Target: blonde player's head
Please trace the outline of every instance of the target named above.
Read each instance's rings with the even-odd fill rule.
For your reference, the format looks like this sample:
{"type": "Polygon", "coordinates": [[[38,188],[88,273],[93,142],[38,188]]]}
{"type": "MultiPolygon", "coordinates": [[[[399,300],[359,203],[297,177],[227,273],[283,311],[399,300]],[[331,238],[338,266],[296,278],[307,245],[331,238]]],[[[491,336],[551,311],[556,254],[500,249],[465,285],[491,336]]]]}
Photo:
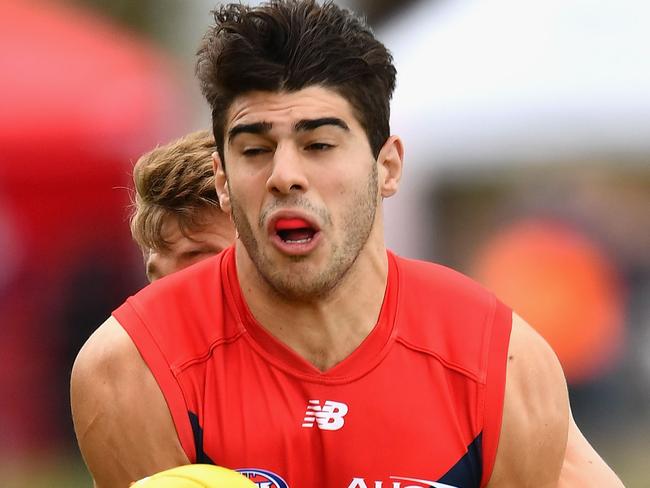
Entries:
{"type": "Polygon", "coordinates": [[[206,130],[193,133],[144,154],[136,163],[133,170],[135,193],[130,226],[133,238],[142,250],[147,266],[147,275],[151,281],[183,268],[201,259],[219,252],[234,241],[234,228],[228,216],[221,211],[215,187],[212,163],[212,154],[215,149],[214,139],[206,130]]]}

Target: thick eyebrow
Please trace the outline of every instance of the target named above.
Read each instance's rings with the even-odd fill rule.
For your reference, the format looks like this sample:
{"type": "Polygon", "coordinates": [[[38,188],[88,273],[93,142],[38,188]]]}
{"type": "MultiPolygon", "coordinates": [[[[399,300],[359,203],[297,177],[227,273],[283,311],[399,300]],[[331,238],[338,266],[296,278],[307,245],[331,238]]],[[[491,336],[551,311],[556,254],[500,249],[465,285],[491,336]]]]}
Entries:
{"type": "Polygon", "coordinates": [[[245,124],[238,124],[231,128],[228,134],[228,142],[231,143],[234,138],[238,135],[243,133],[256,134],[263,134],[268,132],[272,129],[272,124],[268,122],[255,122],[257,123],[245,124]]]}
{"type": "MultiPolygon", "coordinates": [[[[312,131],[320,127],[328,125],[338,127],[346,131],[350,130],[348,126],[342,119],[334,117],[326,117],[315,119],[304,119],[297,122],[293,129],[298,132],[312,131]]],[[[257,122],[249,124],[238,124],[231,128],[228,133],[228,141],[230,144],[236,136],[243,133],[254,134],[264,134],[268,132],[273,128],[271,122],[257,122]]]]}
{"type": "Polygon", "coordinates": [[[310,119],[305,119],[301,120],[295,124],[294,129],[296,131],[311,131],[323,126],[330,125],[338,127],[346,131],[350,131],[348,125],[341,119],[334,117],[324,117],[326,118],[310,119]]]}

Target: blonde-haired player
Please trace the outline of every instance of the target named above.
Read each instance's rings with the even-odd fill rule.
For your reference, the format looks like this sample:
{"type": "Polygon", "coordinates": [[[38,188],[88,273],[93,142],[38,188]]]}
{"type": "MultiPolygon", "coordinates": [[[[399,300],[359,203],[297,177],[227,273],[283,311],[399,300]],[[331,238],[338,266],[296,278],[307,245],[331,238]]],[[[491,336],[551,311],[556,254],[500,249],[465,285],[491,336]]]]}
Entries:
{"type": "Polygon", "coordinates": [[[147,277],[152,281],[184,268],[200,260],[217,253],[232,244],[236,235],[230,217],[221,210],[216,192],[212,162],[212,154],[215,150],[214,138],[206,129],[188,135],[144,154],[136,163],[133,170],[133,178],[135,190],[134,209],[130,223],[132,236],[141,249],[145,260],[147,277]]]}

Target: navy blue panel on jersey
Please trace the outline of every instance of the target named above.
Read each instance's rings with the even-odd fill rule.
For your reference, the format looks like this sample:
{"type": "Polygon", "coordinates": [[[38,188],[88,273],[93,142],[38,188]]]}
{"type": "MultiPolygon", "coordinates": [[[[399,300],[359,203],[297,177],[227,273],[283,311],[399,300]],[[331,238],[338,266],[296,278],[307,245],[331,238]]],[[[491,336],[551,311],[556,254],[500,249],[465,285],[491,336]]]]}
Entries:
{"type": "Polygon", "coordinates": [[[203,430],[200,425],[198,417],[194,412],[188,411],[188,413],[193,433],[194,441],[196,452],[196,464],[211,464],[216,465],[216,463],[209,458],[205,453],[203,449],[203,430]]]}
{"type": "Polygon", "coordinates": [[[467,448],[467,453],[442,477],[437,481],[461,488],[479,488],[482,475],[482,448],[481,435],[480,433],[467,448]]]}

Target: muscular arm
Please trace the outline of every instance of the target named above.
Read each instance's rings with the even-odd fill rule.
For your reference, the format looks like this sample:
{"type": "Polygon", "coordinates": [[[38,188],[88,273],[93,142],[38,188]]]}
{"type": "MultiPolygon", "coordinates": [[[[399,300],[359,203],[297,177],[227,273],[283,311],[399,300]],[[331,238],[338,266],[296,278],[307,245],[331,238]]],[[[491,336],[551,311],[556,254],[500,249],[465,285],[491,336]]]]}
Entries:
{"type": "Polygon", "coordinates": [[[566,446],[569,414],[567,391],[563,373],[556,356],[546,342],[520,318],[514,314],[508,356],[502,426],[493,473],[488,488],[557,487],[566,446]]]}
{"type": "Polygon", "coordinates": [[[71,400],[73,421],[80,449],[97,488],[115,488],[128,487],[130,482],[167,468],[189,463],[180,444],[168,407],[156,382],[128,335],[112,316],[91,336],[79,353],[73,368],[71,382],[71,400]]]}
{"type": "Polygon", "coordinates": [[[620,481],[582,436],[571,415],[565,378],[556,355],[544,340],[518,316],[513,314],[513,324],[509,348],[502,427],[494,470],[488,488],[565,487],[596,486],[606,488],[622,487],[620,481]]]}
{"type": "Polygon", "coordinates": [[[623,484],[613,471],[598,454],[583,435],[571,415],[566,452],[560,476],[559,488],[570,488],[584,486],[595,486],[609,488],[624,488],[623,484]]]}

